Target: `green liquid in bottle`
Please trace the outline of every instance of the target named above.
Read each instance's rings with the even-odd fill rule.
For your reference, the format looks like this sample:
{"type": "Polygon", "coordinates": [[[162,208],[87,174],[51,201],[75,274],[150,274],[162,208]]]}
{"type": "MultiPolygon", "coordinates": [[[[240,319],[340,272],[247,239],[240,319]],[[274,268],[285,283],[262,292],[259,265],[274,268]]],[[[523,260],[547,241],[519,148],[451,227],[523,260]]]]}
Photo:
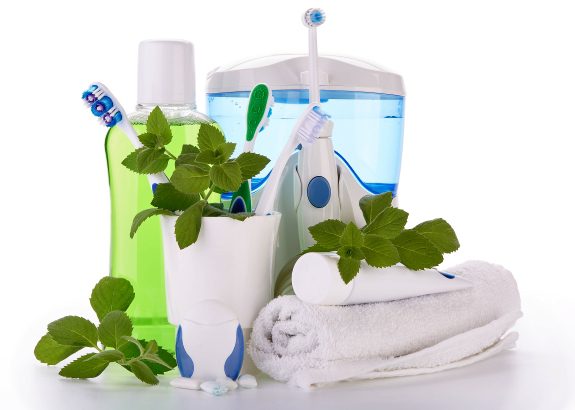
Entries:
{"type": "MultiPolygon", "coordinates": [[[[134,324],[134,337],[150,340],[155,339],[161,346],[173,352],[175,344],[175,327],[168,322],[167,315],[161,230],[159,218],[153,217],[143,223],[132,240],[129,235],[133,218],[139,211],[153,207],[149,204],[154,196],[146,176],[134,173],[122,165],[122,161],[134,148],[126,136],[118,127],[113,127],[106,136],[106,150],[111,198],[111,276],[126,278],[132,283],[136,296],[127,312],[134,324]]],[[[170,118],[170,111],[162,108],[170,123],[173,139],[167,148],[176,156],[180,153],[183,144],[197,144],[198,131],[200,127],[199,122],[212,122],[208,118],[194,111],[182,117],[178,111],[176,118],[170,118]]],[[[145,118],[148,113],[138,113],[131,119],[137,134],[145,132],[145,118]]],[[[165,175],[171,175],[175,164],[171,160],[165,175]]]]}

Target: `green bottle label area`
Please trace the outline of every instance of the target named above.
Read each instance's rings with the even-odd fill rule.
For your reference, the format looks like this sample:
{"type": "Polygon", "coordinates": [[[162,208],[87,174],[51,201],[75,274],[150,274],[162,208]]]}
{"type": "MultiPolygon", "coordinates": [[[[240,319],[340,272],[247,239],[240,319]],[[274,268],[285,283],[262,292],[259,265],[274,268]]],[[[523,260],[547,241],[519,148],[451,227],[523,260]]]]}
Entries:
{"type": "MultiPolygon", "coordinates": [[[[175,345],[175,327],[168,322],[167,316],[161,229],[159,218],[151,218],[142,225],[132,240],[129,236],[130,229],[133,218],[139,211],[149,208],[153,195],[147,177],[130,171],[121,164],[125,157],[134,149],[127,137],[118,127],[113,127],[106,136],[106,151],[111,199],[111,276],[126,278],[132,283],[136,296],[127,313],[132,319],[134,326],[134,336],[138,338],[154,339],[166,349],[173,350],[175,345]]],[[[197,144],[199,124],[176,124],[171,124],[173,139],[169,146],[170,152],[179,153],[183,144],[197,144]]],[[[145,132],[145,124],[135,124],[134,128],[139,133],[145,132]]],[[[172,160],[166,171],[167,176],[172,174],[174,165],[172,160]]]]}

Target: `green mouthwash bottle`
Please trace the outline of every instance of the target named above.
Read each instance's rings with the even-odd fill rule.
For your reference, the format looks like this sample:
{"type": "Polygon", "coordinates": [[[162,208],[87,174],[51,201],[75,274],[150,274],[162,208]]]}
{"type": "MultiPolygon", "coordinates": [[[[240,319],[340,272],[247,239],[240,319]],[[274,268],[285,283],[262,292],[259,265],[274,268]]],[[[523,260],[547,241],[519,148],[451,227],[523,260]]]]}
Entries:
{"type": "MultiPolygon", "coordinates": [[[[136,174],[122,165],[122,161],[134,149],[129,140],[118,127],[113,127],[106,137],[106,149],[111,197],[111,275],[128,279],[133,285],[136,296],[127,313],[132,318],[134,326],[134,337],[156,340],[163,347],[173,351],[175,344],[175,327],[167,322],[167,316],[161,229],[159,218],[151,218],[142,225],[132,240],[129,236],[130,228],[134,216],[140,211],[151,207],[152,191],[146,176],[136,174]]],[[[201,123],[213,122],[207,116],[196,111],[195,92],[194,54],[192,43],[181,41],[150,40],[140,43],[138,61],[138,104],[134,113],[128,116],[138,134],[144,132],[148,115],[155,106],[159,106],[168,119],[174,138],[167,148],[177,156],[183,144],[197,144],[198,131],[201,123]]],[[[173,171],[174,165],[172,160],[166,171],[168,177],[173,171]]]]}

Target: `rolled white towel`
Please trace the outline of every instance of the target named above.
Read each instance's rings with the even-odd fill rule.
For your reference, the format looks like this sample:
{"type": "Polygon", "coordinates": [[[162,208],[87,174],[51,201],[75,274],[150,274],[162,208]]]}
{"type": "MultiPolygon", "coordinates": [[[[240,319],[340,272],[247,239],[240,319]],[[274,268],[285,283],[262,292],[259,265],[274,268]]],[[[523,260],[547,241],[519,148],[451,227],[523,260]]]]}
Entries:
{"type": "Polygon", "coordinates": [[[513,345],[516,338],[515,333],[502,339],[505,333],[521,315],[520,299],[516,283],[511,273],[502,267],[479,261],[470,261],[447,270],[473,281],[473,287],[465,290],[386,302],[345,306],[321,306],[305,304],[294,296],[284,296],[275,299],[262,309],[254,324],[248,351],[257,367],[277,380],[286,381],[304,387],[343,380],[384,377],[432,372],[467,364],[489,356],[513,345]]]}

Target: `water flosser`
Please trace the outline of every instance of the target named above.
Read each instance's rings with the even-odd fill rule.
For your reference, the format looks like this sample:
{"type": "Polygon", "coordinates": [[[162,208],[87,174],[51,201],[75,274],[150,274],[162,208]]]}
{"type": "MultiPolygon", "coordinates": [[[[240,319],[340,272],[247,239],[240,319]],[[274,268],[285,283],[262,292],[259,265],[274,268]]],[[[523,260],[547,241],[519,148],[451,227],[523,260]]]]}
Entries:
{"type": "MultiPolygon", "coordinates": [[[[333,122],[329,120],[322,130],[320,138],[313,144],[303,147],[299,154],[297,172],[301,185],[301,200],[297,207],[298,227],[301,248],[305,249],[315,243],[309,232],[308,228],[327,219],[340,219],[340,209],[338,189],[338,175],[332,139],[333,122]]],[[[325,22],[325,14],[319,9],[309,9],[303,16],[304,25],[309,28],[309,95],[310,105],[320,106],[320,92],[319,85],[317,39],[316,27],[325,22]]]]}
{"type": "MultiPolygon", "coordinates": [[[[160,223],[159,219],[152,218],[141,226],[134,238],[130,240],[129,233],[133,217],[141,210],[149,208],[153,195],[146,176],[134,173],[121,164],[125,157],[134,150],[131,142],[118,127],[113,127],[106,138],[106,148],[111,196],[111,276],[127,278],[134,286],[136,297],[127,312],[133,320],[135,337],[157,340],[161,346],[175,346],[175,329],[167,320],[164,280],[164,270],[160,223]]],[[[174,154],[179,154],[183,144],[196,144],[200,123],[211,122],[208,117],[196,111],[195,99],[194,52],[192,42],[151,40],[140,43],[138,61],[138,104],[134,113],[129,118],[138,134],[144,132],[148,115],[155,106],[159,106],[168,119],[174,140],[167,146],[174,154]]],[[[169,176],[173,170],[172,162],[165,173],[169,176]]]]}

